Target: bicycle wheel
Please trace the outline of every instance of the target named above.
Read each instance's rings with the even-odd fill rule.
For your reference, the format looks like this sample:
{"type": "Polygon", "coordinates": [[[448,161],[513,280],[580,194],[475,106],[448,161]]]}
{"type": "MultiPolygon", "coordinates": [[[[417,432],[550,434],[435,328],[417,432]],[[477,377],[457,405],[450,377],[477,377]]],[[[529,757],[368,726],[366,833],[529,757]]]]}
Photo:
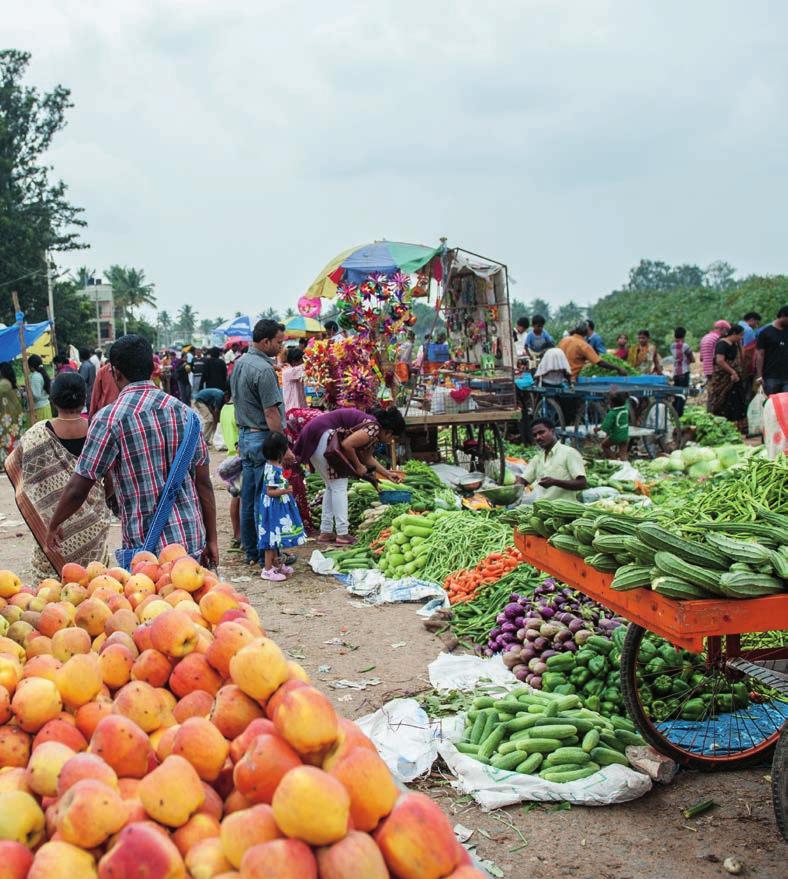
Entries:
{"type": "Polygon", "coordinates": [[[776,822],[779,830],[784,840],[788,841],[788,765],[788,723],[785,724],[775,749],[771,770],[772,796],[776,822]]]}
{"type": "Polygon", "coordinates": [[[638,625],[630,623],[621,652],[621,691],[627,710],[643,736],[655,749],[687,767],[703,770],[737,768],[767,760],[788,716],[788,677],[776,669],[778,659],[786,655],[785,647],[755,650],[741,649],[740,636],[708,637],[701,655],[675,648],[638,625]]]}
{"type": "Polygon", "coordinates": [[[640,419],[640,426],[654,431],[653,435],[643,437],[643,443],[648,454],[652,459],[662,453],[668,453],[682,447],[683,442],[682,431],[678,414],[672,405],[668,401],[654,399],[647,407],[640,419]]]}
{"type": "Polygon", "coordinates": [[[478,429],[476,454],[477,458],[477,466],[498,483],[502,485],[506,468],[505,456],[505,445],[502,432],[497,422],[492,422],[487,424],[480,424],[478,429]]]}

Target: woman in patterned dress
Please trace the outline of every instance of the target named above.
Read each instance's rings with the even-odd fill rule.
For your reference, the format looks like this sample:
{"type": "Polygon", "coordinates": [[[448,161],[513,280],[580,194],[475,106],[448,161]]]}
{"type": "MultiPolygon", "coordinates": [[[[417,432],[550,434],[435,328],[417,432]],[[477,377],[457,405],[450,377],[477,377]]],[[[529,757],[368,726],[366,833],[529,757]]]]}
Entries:
{"type": "Polygon", "coordinates": [[[108,562],[107,539],[110,519],[104,486],[98,482],[91,491],[86,502],[63,526],[62,558],[54,558],[45,550],[47,527],[65,487],[73,473],[86,436],[88,424],[81,414],[86,401],[86,383],[79,374],[63,372],[51,384],[50,399],[57,412],[57,417],[37,422],[22,436],[12,454],[6,459],[5,468],[15,489],[17,506],[36,540],[32,558],[33,574],[39,580],[59,575],[63,563],[72,562],[86,566],[90,561],[108,562]]]}
{"type": "Polygon", "coordinates": [[[7,457],[12,451],[24,427],[24,413],[17,385],[16,377],[12,365],[3,361],[0,365],[0,464],[4,463],[7,457]]]}

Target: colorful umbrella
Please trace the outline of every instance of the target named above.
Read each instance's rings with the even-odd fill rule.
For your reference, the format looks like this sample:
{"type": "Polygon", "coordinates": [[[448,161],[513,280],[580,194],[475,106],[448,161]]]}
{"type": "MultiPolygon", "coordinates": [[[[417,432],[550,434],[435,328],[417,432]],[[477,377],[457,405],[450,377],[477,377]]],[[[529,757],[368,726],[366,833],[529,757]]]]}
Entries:
{"type": "Polygon", "coordinates": [[[256,321],[249,315],[243,315],[226,321],[213,329],[212,333],[226,338],[235,337],[245,341],[251,341],[253,328],[256,321]]]}
{"type": "Polygon", "coordinates": [[[323,332],[323,327],[320,322],[312,318],[305,317],[300,314],[286,321],[285,326],[285,333],[288,338],[299,338],[321,333],[323,332]]]}
{"type": "MultiPolygon", "coordinates": [[[[337,255],[319,274],[306,293],[307,298],[335,298],[338,284],[344,281],[351,283],[361,283],[373,272],[390,275],[398,271],[405,273],[413,273],[424,267],[432,259],[443,251],[443,245],[433,248],[421,245],[383,240],[352,248],[337,255]]],[[[436,278],[440,270],[437,266],[436,278]]]]}

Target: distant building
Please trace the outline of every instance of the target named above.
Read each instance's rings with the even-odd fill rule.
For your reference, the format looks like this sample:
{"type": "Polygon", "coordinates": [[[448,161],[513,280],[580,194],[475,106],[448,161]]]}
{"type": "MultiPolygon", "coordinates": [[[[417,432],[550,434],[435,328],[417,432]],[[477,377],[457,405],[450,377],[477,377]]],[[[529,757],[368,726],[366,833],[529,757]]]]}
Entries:
{"type": "Polygon", "coordinates": [[[89,300],[93,307],[93,321],[98,324],[98,347],[102,347],[115,340],[114,307],[113,289],[111,284],[102,282],[102,278],[90,278],[85,287],[77,288],[78,292],[89,300]]]}

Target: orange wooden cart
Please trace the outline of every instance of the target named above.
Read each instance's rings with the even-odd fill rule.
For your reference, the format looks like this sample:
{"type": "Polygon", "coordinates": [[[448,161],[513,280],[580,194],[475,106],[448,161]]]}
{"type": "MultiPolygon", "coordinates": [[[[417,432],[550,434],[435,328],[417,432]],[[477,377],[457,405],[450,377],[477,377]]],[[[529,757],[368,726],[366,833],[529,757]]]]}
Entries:
{"type": "MultiPolygon", "coordinates": [[[[646,740],[657,749],[685,765],[706,769],[739,766],[763,760],[778,740],[780,731],[788,717],[788,677],[785,673],[788,647],[765,649],[743,646],[740,637],[745,634],[788,629],[788,594],[741,600],[675,600],[642,587],[622,592],[609,588],[614,576],[588,567],[581,557],[553,548],[544,538],[515,532],[515,543],[528,563],[587,595],[631,623],[621,653],[621,691],[628,710],[646,740]],[[754,708],[749,713],[757,718],[746,718],[735,732],[736,748],[731,744],[735,738],[729,733],[728,743],[684,736],[677,743],[671,724],[657,723],[648,716],[639,697],[639,690],[643,683],[642,667],[638,667],[640,643],[648,632],[658,635],[677,647],[703,656],[709,681],[716,681],[721,695],[725,686],[746,682],[754,708]]],[[[709,726],[711,736],[721,737],[716,727],[709,726]]]]}

